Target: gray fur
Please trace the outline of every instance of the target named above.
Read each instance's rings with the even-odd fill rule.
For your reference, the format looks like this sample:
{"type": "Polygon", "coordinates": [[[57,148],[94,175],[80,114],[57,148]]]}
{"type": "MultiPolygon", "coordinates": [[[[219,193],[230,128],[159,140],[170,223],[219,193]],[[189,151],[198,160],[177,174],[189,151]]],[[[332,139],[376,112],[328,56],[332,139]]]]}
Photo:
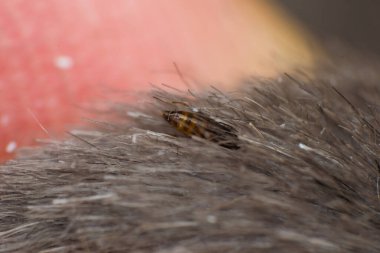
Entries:
{"type": "Polygon", "coordinates": [[[110,124],[91,131],[72,131],[73,138],[63,142],[52,141],[43,147],[25,151],[18,159],[0,167],[0,252],[167,252],[174,253],[207,252],[380,252],[380,202],[378,185],[379,175],[379,77],[375,71],[363,78],[360,73],[330,69],[321,71],[317,78],[307,78],[301,74],[281,76],[278,80],[247,80],[238,92],[229,94],[213,89],[206,96],[157,90],[151,100],[155,105],[150,108],[138,111],[130,106],[120,107],[115,111],[129,112],[132,124],[110,124]],[[202,139],[181,137],[160,115],[162,109],[174,109],[172,101],[186,101],[190,106],[176,104],[178,109],[198,110],[237,129],[240,149],[230,150],[202,139]]]}

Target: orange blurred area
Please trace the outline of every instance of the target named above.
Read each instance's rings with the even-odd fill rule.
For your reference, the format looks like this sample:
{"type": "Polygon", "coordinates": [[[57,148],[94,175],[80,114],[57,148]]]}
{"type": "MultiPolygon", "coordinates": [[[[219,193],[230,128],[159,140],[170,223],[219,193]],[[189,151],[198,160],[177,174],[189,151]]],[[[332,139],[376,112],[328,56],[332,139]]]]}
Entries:
{"type": "Polygon", "coordinates": [[[118,0],[107,1],[97,0],[68,1],[64,0],[37,1],[19,0],[5,0],[0,3],[0,160],[10,159],[19,147],[35,144],[36,138],[59,138],[70,126],[81,124],[84,113],[80,106],[105,98],[101,95],[107,90],[117,89],[131,92],[149,89],[151,83],[162,83],[181,88],[185,88],[172,62],[179,66],[183,74],[199,86],[212,84],[232,90],[244,76],[253,75],[269,77],[299,66],[312,67],[314,62],[313,48],[309,35],[279,9],[269,1],[229,0],[188,0],[136,0],[132,1],[118,0]]]}

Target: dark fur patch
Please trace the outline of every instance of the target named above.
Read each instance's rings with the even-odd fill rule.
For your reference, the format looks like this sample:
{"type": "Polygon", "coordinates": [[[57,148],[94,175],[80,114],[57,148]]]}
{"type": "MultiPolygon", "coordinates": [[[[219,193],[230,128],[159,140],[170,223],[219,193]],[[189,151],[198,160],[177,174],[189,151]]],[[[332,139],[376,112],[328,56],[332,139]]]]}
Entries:
{"type": "Polygon", "coordinates": [[[236,129],[239,140],[240,150],[229,150],[199,138],[192,139],[176,136],[159,114],[167,105],[158,106],[135,118],[135,127],[107,130],[72,132],[77,137],[62,143],[54,142],[42,148],[34,149],[18,159],[0,167],[0,252],[170,252],[174,253],[211,252],[380,252],[380,204],[378,184],[379,176],[379,76],[375,70],[361,79],[361,71],[349,71],[346,63],[345,68],[319,72],[318,78],[307,81],[305,77],[283,75],[280,80],[250,80],[234,95],[211,92],[209,96],[190,99],[160,91],[155,94],[170,101],[186,101],[214,119],[222,121],[236,129]]]}

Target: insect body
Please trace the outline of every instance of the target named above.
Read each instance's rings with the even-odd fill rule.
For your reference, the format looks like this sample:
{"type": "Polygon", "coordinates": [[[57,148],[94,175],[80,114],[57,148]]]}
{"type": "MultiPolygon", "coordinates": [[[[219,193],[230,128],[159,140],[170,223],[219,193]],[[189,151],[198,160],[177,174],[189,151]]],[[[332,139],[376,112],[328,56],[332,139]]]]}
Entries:
{"type": "Polygon", "coordinates": [[[236,130],[232,127],[228,125],[214,120],[201,113],[196,113],[185,111],[164,111],[163,114],[164,119],[167,121],[179,131],[189,137],[196,136],[215,142],[224,147],[232,149],[238,149],[237,140],[236,130]]]}

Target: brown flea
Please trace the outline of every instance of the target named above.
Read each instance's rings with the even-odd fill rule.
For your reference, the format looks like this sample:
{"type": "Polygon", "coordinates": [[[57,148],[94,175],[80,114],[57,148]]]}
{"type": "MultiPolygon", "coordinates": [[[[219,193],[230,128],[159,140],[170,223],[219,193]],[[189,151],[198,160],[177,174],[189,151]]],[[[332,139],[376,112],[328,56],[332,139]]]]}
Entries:
{"type": "Polygon", "coordinates": [[[196,136],[217,143],[221,146],[231,149],[239,149],[239,146],[237,144],[238,139],[236,134],[236,130],[232,127],[224,123],[218,122],[207,116],[201,113],[196,113],[185,111],[164,111],[163,114],[164,119],[167,121],[179,131],[189,137],[196,136]]]}

